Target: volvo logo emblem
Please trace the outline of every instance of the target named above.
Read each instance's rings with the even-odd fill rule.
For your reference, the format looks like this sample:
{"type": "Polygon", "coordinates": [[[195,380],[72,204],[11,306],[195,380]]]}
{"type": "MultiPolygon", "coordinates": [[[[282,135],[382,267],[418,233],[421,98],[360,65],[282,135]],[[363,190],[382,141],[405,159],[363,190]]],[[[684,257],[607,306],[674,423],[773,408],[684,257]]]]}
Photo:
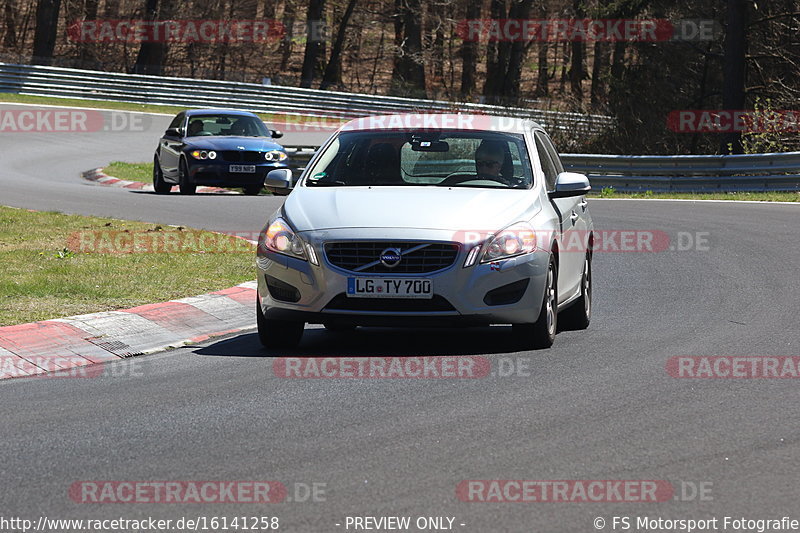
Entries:
{"type": "Polygon", "coordinates": [[[388,268],[393,268],[397,266],[401,261],[402,257],[400,250],[396,248],[388,248],[381,252],[379,259],[381,263],[388,268]]]}

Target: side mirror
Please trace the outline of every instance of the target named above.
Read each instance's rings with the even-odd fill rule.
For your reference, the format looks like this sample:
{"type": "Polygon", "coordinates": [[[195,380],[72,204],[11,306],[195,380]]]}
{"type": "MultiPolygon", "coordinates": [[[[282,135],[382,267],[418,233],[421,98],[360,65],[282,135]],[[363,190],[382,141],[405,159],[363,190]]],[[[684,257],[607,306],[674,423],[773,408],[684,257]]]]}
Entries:
{"type": "Polygon", "coordinates": [[[282,132],[278,130],[270,130],[272,138],[280,138],[283,136],[283,132],[282,132]]]}
{"type": "Polygon", "coordinates": [[[292,188],[292,173],[291,169],[283,168],[273,170],[268,173],[265,179],[265,187],[271,189],[286,190],[292,188]]]}
{"type": "Polygon", "coordinates": [[[560,198],[580,196],[587,194],[592,189],[587,176],[577,173],[567,172],[563,172],[557,175],[555,186],[555,190],[548,193],[550,198],[560,198]]]}
{"type": "Polygon", "coordinates": [[[182,136],[180,130],[177,128],[168,128],[165,132],[165,136],[172,137],[180,137],[182,136]]]}

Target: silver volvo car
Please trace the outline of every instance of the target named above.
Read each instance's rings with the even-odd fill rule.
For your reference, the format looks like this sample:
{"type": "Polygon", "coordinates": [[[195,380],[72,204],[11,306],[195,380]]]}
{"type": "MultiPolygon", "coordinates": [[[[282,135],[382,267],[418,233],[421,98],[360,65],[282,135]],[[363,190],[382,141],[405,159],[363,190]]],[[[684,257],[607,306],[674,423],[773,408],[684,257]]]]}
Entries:
{"type": "Polygon", "coordinates": [[[398,326],[423,327],[510,324],[521,346],[536,348],[551,347],[558,329],[586,329],[592,312],[592,224],[585,195],[591,188],[585,175],[565,172],[557,152],[544,129],[533,121],[507,117],[455,114],[410,114],[366,117],[344,124],[317,152],[294,187],[289,169],[270,171],[265,185],[278,193],[290,191],[283,206],[271,216],[260,236],[257,256],[258,280],[257,322],[260,340],[265,347],[293,347],[300,341],[306,323],[322,324],[329,330],[340,331],[362,326],[398,326]]]}

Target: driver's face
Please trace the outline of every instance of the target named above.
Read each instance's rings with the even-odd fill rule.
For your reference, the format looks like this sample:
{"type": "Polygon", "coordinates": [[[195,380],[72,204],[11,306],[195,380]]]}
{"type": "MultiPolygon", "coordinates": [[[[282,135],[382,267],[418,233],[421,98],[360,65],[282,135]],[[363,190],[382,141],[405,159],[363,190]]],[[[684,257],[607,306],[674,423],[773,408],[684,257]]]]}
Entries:
{"type": "Polygon", "coordinates": [[[478,151],[475,156],[477,173],[480,175],[499,176],[503,159],[502,154],[485,151],[478,151]]]}

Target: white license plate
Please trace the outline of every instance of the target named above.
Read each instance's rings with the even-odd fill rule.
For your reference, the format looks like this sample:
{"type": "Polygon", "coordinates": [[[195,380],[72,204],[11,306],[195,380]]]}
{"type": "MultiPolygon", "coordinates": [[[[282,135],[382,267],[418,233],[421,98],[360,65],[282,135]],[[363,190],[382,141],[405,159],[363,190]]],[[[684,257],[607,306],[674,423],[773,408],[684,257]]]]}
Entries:
{"type": "Polygon", "coordinates": [[[256,173],[256,165],[230,165],[229,170],[232,173],[256,173]]]}
{"type": "Polygon", "coordinates": [[[431,299],[433,295],[432,280],[417,278],[374,278],[350,277],[347,281],[347,297],[391,298],[431,299]]]}

